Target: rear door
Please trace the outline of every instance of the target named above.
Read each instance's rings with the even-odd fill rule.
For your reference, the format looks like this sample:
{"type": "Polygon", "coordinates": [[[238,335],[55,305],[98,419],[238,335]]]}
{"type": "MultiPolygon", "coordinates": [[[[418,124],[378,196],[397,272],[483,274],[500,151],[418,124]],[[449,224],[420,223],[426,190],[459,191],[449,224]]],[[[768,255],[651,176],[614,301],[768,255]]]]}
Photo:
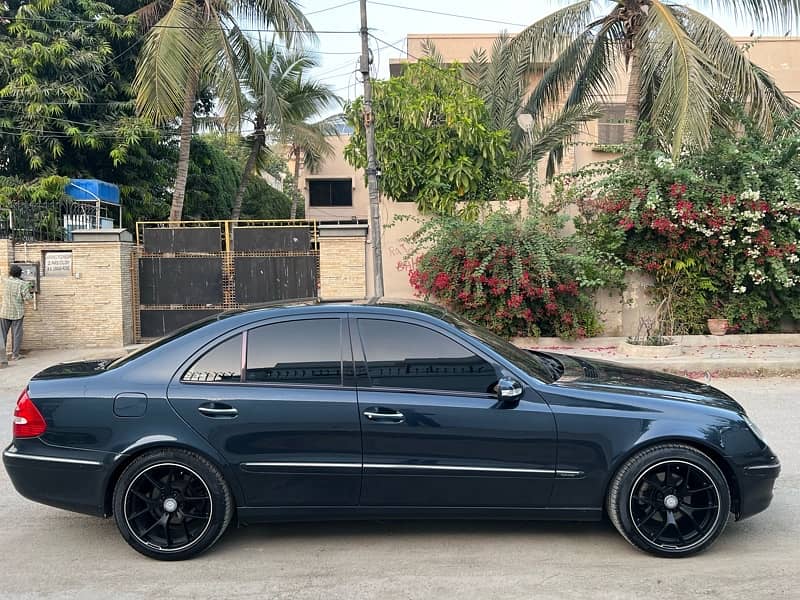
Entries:
{"type": "Polygon", "coordinates": [[[352,363],[346,320],[335,314],[315,315],[264,323],[216,341],[200,352],[175,377],[169,387],[169,400],[177,412],[212,444],[237,471],[249,506],[351,506],[357,504],[361,478],[361,447],[359,417],[354,386],[344,386],[342,362],[352,363]]]}

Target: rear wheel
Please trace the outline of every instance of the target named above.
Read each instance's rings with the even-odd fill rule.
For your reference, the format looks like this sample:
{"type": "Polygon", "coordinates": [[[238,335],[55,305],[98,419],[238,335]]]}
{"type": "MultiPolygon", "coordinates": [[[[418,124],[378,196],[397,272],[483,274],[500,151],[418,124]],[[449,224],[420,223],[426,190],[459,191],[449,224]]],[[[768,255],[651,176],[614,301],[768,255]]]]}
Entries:
{"type": "Polygon", "coordinates": [[[656,555],[668,557],[683,557],[699,552],[709,547],[725,529],[730,509],[730,490],[724,475],[716,464],[706,455],[693,447],[680,444],[663,444],[638,452],[620,468],[612,481],[607,500],[607,508],[610,519],[625,539],[635,546],[656,555]]]}
{"type": "Polygon", "coordinates": [[[162,560],[180,560],[189,558],[203,552],[216,542],[230,523],[233,511],[233,501],[228,487],[220,471],[211,463],[200,455],[181,449],[161,449],[148,452],[137,458],[123,471],[115,487],[113,502],[115,519],[121,535],[135,550],[147,556],[162,560]]]}

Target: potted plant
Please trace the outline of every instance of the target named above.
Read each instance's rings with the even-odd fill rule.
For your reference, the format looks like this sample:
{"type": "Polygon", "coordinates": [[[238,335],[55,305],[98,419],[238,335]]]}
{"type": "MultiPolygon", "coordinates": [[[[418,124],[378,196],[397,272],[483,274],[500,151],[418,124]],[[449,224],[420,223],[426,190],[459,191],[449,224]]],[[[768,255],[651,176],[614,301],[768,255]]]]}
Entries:
{"type": "Polygon", "coordinates": [[[620,346],[620,350],[623,355],[634,358],[652,358],[659,359],[680,356],[683,351],[681,346],[671,337],[665,334],[667,328],[664,320],[658,315],[652,318],[640,317],[639,327],[636,335],[627,338],[620,346]]]}
{"type": "Polygon", "coordinates": [[[710,335],[721,336],[726,334],[729,326],[729,322],[725,315],[721,302],[717,299],[713,304],[710,316],[707,320],[707,324],[710,335]]]}

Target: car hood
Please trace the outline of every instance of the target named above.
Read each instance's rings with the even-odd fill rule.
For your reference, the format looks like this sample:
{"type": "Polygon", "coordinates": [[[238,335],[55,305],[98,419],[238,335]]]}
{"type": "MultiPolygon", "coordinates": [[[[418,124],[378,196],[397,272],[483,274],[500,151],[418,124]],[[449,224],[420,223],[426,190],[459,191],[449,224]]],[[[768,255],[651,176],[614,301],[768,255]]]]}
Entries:
{"type": "Polygon", "coordinates": [[[90,376],[103,372],[106,368],[114,359],[96,359],[94,360],[80,361],[61,363],[50,367],[36,374],[31,380],[39,380],[90,376]]]}
{"type": "Polygon", "coordinates": [[[725,393],[711,386],[686,378],[661,372],[625,366],[617,363],[574,356],[548,353],[548,355],[558,360],[564,366],[564,372],[554,384],[560,387],[594,390],[700,404],[744,413],[743,407],[725,393]]]}

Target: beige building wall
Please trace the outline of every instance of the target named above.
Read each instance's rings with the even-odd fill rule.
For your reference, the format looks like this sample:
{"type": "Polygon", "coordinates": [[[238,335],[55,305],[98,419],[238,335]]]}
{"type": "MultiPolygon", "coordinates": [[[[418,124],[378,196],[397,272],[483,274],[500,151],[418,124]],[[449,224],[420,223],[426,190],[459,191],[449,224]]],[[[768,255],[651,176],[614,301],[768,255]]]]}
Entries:
{"type": "Polygon", "coordinates": [[[133,343],[133,325],[131,265],[132,245],[124,242],[90,242],[58,243],[40,242],[15,245],[3,238],[0,242],[0,272],[5,279],[11,262],[40,262],[40,291],[34,300],[25,306],[23,350],[83,347],[119,347],[133,343]],[[45,256],[46,252],[72,252],[72,273],[65,276],[48,276],[44,274],[45,256]]]}
{"type": "Polygon", "coordinates": [[[338,137],[333,136],[328,139],[334,148],[334,153],[324,163],[319,173],[313,174],[301,166],[299,180],[299,186],[305,198],[306,218],[324,222],[329,221],[360,219],[367,219],[369,211],[369,199],[365,181],[364,171],[350,166],[344,158],[344,149],[351,138],[347,134],[338,137]],[[352,207],[311,207],[309,199],[309,188],[308,181],[315,179],[351,179],[352,195],[352,207]]]}

